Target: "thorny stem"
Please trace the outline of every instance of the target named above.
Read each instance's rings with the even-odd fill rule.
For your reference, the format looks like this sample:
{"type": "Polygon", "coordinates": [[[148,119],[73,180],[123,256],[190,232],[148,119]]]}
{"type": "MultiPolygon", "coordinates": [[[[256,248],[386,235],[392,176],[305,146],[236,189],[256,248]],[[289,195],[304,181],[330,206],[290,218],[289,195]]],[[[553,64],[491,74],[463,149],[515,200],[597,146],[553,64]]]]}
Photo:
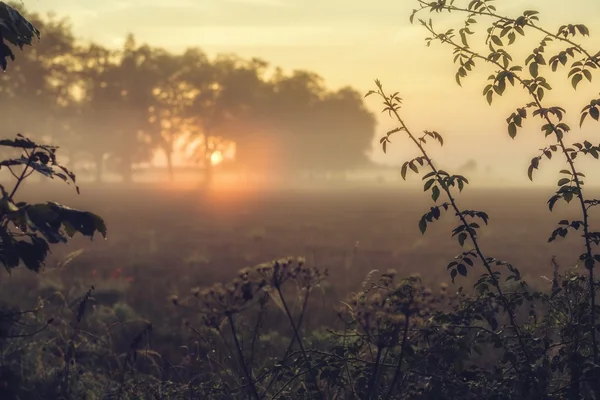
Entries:
{"type": "MultiPolygon", "coordinates": [[[[440,184],[445,192],[456,215],[466,230],[474,246],[477,256],[482,262],[489,275],[493,285],[497,292],[508,314],[512,328],[515,330],[521,349],[527,360],[528,369],[533,379],[533,373],[531,370],[531,358],[525,344],[516,319],[513,308],[510,304],[497,279],[488,260],[483,254],[476,236],[458,207],[455,199],[447,185],[440,184]]],[[[379,90],[386,104],[399,122],[402,128],[419,149],[431,169],[440,183],[443,182],[438,170],[429,156],[421,144],[409,129],[399,114],[397,108],[385,94],[380,86],[379,90]]]]}
{"type": "MultiPolygon", "coordinates": [[[[588,281],[590,301],[590,317],[592,326],[595,327],[595,308],[596,304],[595,297],[594,262],[589,234],[589,217],[583,194],[582,185],[576,168],[573,160],[567,151],[563,138],[559,134],[557,128],[548,115],[548,113],[540,113],[543,119],[549,124],[556,136],[557,142],[568,163],[577,191],[576,195],[579,201],[582,212],[584,237],[586,250],[586,266],[589,271],[588,281]]],[[[497,61],[492,61],[468,48],[460,45],[456,43],[447,37],[441,37],[430,27],[425,24],[423,24],[432,35],[443,43],[445,42],[469,54],[473,57],[492,63],[504,71],[511,74],[528,92],[532,97],[539,110],[544,110],[538,95],[534,91],[520,76],[509,70],[497,61]]],[[[596,329],[592,328],[592,344],[594,357],[594,361],[598,362],[598,346],[597,342],[596,329]]]]}

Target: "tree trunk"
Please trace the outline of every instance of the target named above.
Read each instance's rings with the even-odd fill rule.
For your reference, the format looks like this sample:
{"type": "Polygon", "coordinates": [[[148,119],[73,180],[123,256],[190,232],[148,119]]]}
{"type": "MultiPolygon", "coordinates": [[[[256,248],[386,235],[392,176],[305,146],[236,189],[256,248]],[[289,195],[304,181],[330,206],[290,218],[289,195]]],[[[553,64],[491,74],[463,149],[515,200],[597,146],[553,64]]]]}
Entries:
{"type": "Polygon", "coordinates": [[[209,135],[205,132],[208,132],[208,129],[205,130],[204,145],[204,179],[203,183],[206,188],[212,187],[213,175],[212,154],[214,150],[209,143],[209,135]]]}
{"type": "Polygon", "coordinates": [[[167,168],[168,178],[169,182],[173,183],[174,181],[174,173],[173,166],[172,153],[172,149],[167,149],[165,150],[166,156],[167,168]]]}

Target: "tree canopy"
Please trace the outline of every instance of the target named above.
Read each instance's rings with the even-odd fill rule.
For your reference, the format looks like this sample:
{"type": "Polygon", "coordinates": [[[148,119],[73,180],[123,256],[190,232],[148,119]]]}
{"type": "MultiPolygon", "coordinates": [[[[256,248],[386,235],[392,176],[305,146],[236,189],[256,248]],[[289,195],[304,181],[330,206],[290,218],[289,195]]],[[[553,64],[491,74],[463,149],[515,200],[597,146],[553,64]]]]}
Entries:
{"type": "MultiPolygon", "coordinates": [[[[190,48],[181,54],[175,54],[165,49],[137,43],[133,35],[128,36],[122,48],[114,50],[97,43],[80,43],[75,37],[67,20],[29,13],[19,4],[10,4],[21,14],[11,14],[5,6],[0,8],[13,21],[22,14],[45,34],[31,51],[19,54],[21,62],[1,77],[0,100],[6,116],[5,127],[22,132],[39,140],[60,142],[67,155],[69,164],[86,163],[99,180],[108,166],[126,179],[132,179],[132,165],[150,162],[158,151],[163,152],[171,177],[173,173],[173,155],[177,142],[195,143],[195,158],[208,174],[212,171],[214,152],[223,153],[235,143],[235,156],[231,163],[247,170],[289,172],[351,169],[369,165],[368,155],[375,131],[375,117],[365,108],[361,95],[349,86],[335,91],[328,89],[320,75],[307,71],[284,72],[259,59],[243,59],[235,55],[221,55],[211,58],[199,48],[190,48]],[[26,112],[35,118],[24,118],[26,112]]],[[[29,32],[23,23],[3,26],[3,37],[10,43],[3,48],[2,60],[13,55],[12,47],[30,43],[40,33],[32,27],[29,32]]]]}

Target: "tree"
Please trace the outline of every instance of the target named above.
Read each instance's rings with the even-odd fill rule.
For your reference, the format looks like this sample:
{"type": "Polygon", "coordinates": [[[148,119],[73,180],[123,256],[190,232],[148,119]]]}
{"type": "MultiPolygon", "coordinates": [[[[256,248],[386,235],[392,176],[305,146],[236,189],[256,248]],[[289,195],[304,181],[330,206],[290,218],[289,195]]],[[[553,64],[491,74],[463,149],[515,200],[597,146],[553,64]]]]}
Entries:
{"type": "Polygon", "coordinates": [[[217,151],[221,151],[222,139],[219,135],[224,133],[223,127],[233,120],[237,111],[239,111],[243,102],[235,96],[234,87],[235,75],[242,61],[238,58],[233,56],[220,56],[211,64],[198,50],[190,50],[184,56],[184,68],[181,75],[183,80],[190,83],[195,89],[196,93],[191,100],[191,104],[187,108],[186,116],[194,120],[195,130],[191,133],[200,138],[199,159],[204,171],[204,182],[208,186],[212,183],[213,169],[212,156],[217,151]]]}
{"type": "Polygon", "coordinates": [[[316,108],[316,119],[318,123],[317,135],[307,156],[314,168],[335,171],[342,171],[351,168],[367,167],[370,163],[366,152],[371,150],[372,142],[375,132],[376,120],[374,115],[364,105],[362,95],[348,86],[335,92],[326,94],[316,108]],[[328,149],[337,148],[334,154],[328,149]]]}
{"type": "Polygon", "coordinates": [[[114,128],[114,111],[120,107],[120,92],[112,80],[115,67],[112,62],[114,52],[94,44],[87,46],[78,48],[77,52],[79,68],[77,72],[80,95],[80,99],[73,105],[74,111],[71,121],[75,136],[72,146],[73,151],[81,158],[92,160],[95,166],[95,176],[97,181],[101,181],[104,173],[105,158],[111,151],[115,145],[118,135],[114,128]]]}
{"type": "Polygon", "coordinates": [[[149,140],[145,140],[142,129],[149,119],[148,109],[152,103],[152,72],[148,65],[150,56],[147,47],[140,48],[136,47],[134,38],[130,34],[122,51],[112,51],[94,44],[78,48],[79,64],[79,89],[81,93],[80,99],[75,105],[77,112],[73,124],[76,130],[77,148],[80,152],[89,153],[96,166],[96,179],[101,180],[106,160],[110,160],[113,167],[129,182],[132,178],[132,164],[149,158],[150,154],[149,140]]]}
{"type": "MultiPolygon", "coordinates": [[[[91,238],[97,232],[106,237],[106,227],[101,217],[89,212],[76,210],[54,202],[31,204],[24,202],[16,202],[15,197],[23,181],[34,173],[38,173],[50,178],[56,178],[75,185],[75,175],[57,161],[56,154],[58,148],[37,143],[19,134],[14,140],[0,139],[0,147],[20,150],[23,154],[20,157],[0,160],[0,168],[7,168],[17,181],[10,192],[0,184],[0,261],[8,272],[22,264],[32,271],[38,272],[43,266],[49,251],[49,244],[65,242],[78,232],[91,238]]],[[[26,44],[31,45],[33,37],[40,37],[39,31],[17,11],[0,1],[0,51],[3,71],[7,68],[6,57],[14,58],[12,50],[4,43],[4,39],[21,48],[26,44]]]]}
{"type": "MultiPolygon", "coordinates": [[[[23,14],[13,11],[19,15],[24,15],[37,26],[44,30],[44,40],[38,43],[28,51],[21,53],[19,63],[12,68],[9,74],[3,74],[0,78],[1,82],[0,91],[3,95],[0,100],[4,111],[3,121],[6,128],[13,131],[17,130],[29,136],[48,142],[57,135],[60,125],[59,116],[65,108],[69,96],[70,64],[66,59],[71,57],[74,45],[74,38],[66,20],[50,16],[44,19],[36,14],[30,14],[21,9],[23,14]],[[29,113],[35,113],[37,118],[22,118],[29,113]]],[[[19,4],[13,5],[20,8],[19,4]]]]}
{"type": "Polygon", "coordinates": [[[176,56],[162,49],[148,49],[150,55],[148,63],[152,65],[153,77],[147,84],[152,85],[152,102],[149,108],[150,116],[145,131],[151,144],[165,153],[169,178],[172,182],[174,177],[172,156],[175,142],[185,134],[194,131],[193,120],[188,114],[188,109],[192,104],[198,91],[191,83],[182,78],[182,74],[185,68],[185,63],[192,59],[196,61],[204,59],[204,55],[200,51],[190,50],[182,56],[176,56]]]}

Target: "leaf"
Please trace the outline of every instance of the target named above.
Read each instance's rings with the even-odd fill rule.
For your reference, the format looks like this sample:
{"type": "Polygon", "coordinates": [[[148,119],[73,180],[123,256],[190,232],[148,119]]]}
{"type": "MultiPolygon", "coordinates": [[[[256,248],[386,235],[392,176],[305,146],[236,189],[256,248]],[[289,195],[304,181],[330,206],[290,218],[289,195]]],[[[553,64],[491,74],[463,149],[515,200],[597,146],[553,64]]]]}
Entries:
{"type": "Polygon", "coordinates": [[[16,268],[19,264],[19,255],[18,251],[16,247],[16,240],[8,233],[5,227],[0,230],[0,262],[4,265],[6,269],[9,273],[12,268],[16,268]]]}
{"type": "Polygon", "coordinates": [[[85,236],[92,238],[96,232],[100,233],[106,239],[107,231],[106,226],[102,218],[90,212],[77,210],[54,202],[47,202],[49,203],[33,205],[39,210],[43,210],[51,216],[50,212],[57,216],[57,220],[52,220],[55,225],[58,223],[62,225],[66,225],[85,236]]]}
{"type": "Polygon", "coordinates": [[[414,162],[410,162],[409,165],[410,168],[413,172],[418,173],[418,169],[414,162]]]}
{"type": "Polygon", "coordinates": [[[38,273],[44,265],[45,260],[50,250],[47,242],[44,240],[36,236],[30,236],[31,243],[24,241],[25,240],[18,241],[16,246],[20,257],[26,267],[30,270],[38,273]]]}
{"type": "Polygon", "coordinates": [[[427,222],[425,218],[426,217],[422,217],[419,222],[419,228],[421,233],[424,234],[426,230],[427,226],[427,222]]]}
{"type": "Polygon", "coordinates": [[[429,180],[425,183],[424,187],[424,191],[426,191],[432,186],[435,181],[435,179],[433,178],[429,180]]]}
{"type": "Polygon", "coordinates": [[[405,162],[402,167],[401,170],[401,176],[403,180],[406,180],[406,176],[408,167],[408,162],[405,162]]]}
{"type": "Polygon", "coordinates": [[[432,198],[434,202],[439,198],[440,194],[440,188],[439,190],[438,186],[434,186],[432,190],[432,198]]]}
{"type": "Polygon", "coordinates": [[[572,79],[572,82],[571,82],[574,89],[578,88],[577,87],[577,86],[582,79],[583,78],[582,74],[575,74],[572,79]]]}
{"type": "Polygon", "coordinates": [[[458,241],[460,245],[460,246],[464,246],[465,240],[466,242],[467,236],[468,236],[466,232],[461,232],[458,236],[458,241]]]}
{"type": "Polygon", "coordinates": [[[537,78],[538,76],[538,64],[535,62],[531,62],[529,65],[529,71],[532,76],[532,77],[537,78]]]}
{"type": "Polygon", "coordinates": [[[548,201],[549,210],[552,211],[556,202],[557,202],[560,197],[559,195],[553,195],[548,201]]]}
{"type": "Polygon", "coordinates": [[[35,204],[33,205],[28,205],[22,208],[20,213],[24,220],[28,229],[32,232],[39,232],[51,243],[63,243],[67,242],[67,238],[61,233],[62,221],[60,215],[56,212],[47,204],[35,204]]]}
{"type": "Polygon", "coordinates": [[[508,124],[508,130],[509,136],[513,139],[515,138],[517,133],[517,129],[515,124],[516,123],[512,122],[508,124]]]}
{"type": "Polygon", "coordinates": [[[467,276],[467,269],[465,265],[464,264],[460,264],[457,266],[457,270],[459,274],[465,277],[467,276]]]}
{"type": "Polygon", "coordinates": [[[594,120],[598,121],[600,117],[600,110],[598,107],[594,107],[589,109],[589,114],[594,120]]]}
{"type": "MultiPolygon", "coordinates": [[[[5,3],[0,1],[0,38],[5,39],[13,45],[22,49],[24,45],[30,45],[35,37],[40,38],[40,32],[26,19],[17,11],[5,3]]],[[[3,40],[0,40],[0,64],[3,70],[6,70],[7,64],[6,58],[16,59],[11,49],[5,44],[3,40]]]]}
{"type": "Polygon", "coordinates": [[[563,186],[567,184],[571,181],[569,178],[563,178],[559,180],[557,184],[559,186],[563,186]]]}

